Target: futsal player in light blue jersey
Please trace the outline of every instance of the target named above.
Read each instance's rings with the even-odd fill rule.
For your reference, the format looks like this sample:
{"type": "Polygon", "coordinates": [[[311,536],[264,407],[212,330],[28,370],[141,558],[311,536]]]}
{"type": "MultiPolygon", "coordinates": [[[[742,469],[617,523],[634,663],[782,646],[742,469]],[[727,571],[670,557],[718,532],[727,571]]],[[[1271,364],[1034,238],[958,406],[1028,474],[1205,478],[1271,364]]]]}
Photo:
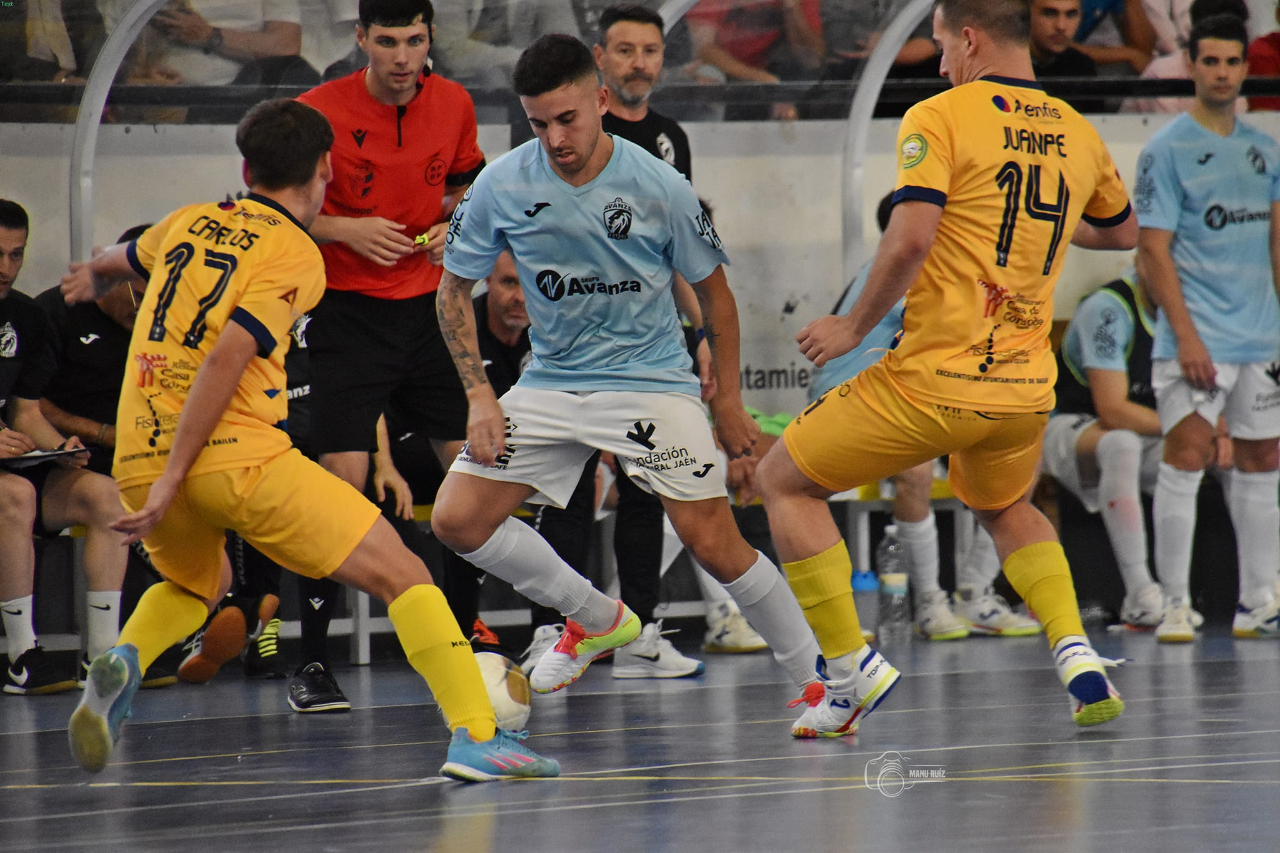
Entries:
{"type": "Polygon", "coordinates": [[[1223,15],[1202,20],[1193,29],[1187,46],[1196,94],[1194,106],[1156,134],[1140,155],[1136,205],[1141,231],[1139,251],[1159,312],[1153,347],[1153,383],[1165,444],[1154,499],[1156,569],[1167,599],[1166,616],[1155,632],[1164,643],[1192,641],[1189,576],[1197,490],[1212,455],[1215,425],[1222,414],[1232,439],[1236,469],[1231,476],[1227,502],[1238,542],[1241,593],[1232,631],[1239,638],[1280,635],[1280,617],[1274,595],[1280,539],[1277,438],[1280,434],[1280,312],[1275,271],[1280,247],[1280,144],[1235,116],[1233,105],[1245,77],[1247,33],[1240,19],[1223,15]]]}
{"type": "Polygon", "coordinates": [[[512,79],[536,137],[485,168],[455,211],[446,239],[445,269],[438,300],[440,323],[470,400],[467,443],[440,488],[431,524],[440,539],[470,562],[513,584],[519,592],[566,615],[566,632],[535,666],[529,680],[537,692],[557,691],[577,679],[592,659],[637,637],[639,620],[623,603],[607,598],[565,563],[536,531],[510,517],[524,500],[564,506],[577,484],[583,464],[596,448],[613,453],[626,472],[659,495],[674,528],[700,564],[721,582],[801,689],[821,692],[813,668],[819,651],[798,604],[774,563],[746,543],[733,522],[716,448],[670,295],[676,270],[695,286],[720,388],[711,405],[719,441],[731,459],[750,453],[760,429],[743,409],[739,386],[738,317],[723,269],[728,257],[688,182],[668,165],[625,140],[602,133],[601,121],[608,102],[589,49],[572,36],[543,36],[522,54],[512,79]],[[526,295],[533,358],[515,386],[498,401],[486,379],[477,348],[470,293],[504,249],[512,250],[526,295]]]}

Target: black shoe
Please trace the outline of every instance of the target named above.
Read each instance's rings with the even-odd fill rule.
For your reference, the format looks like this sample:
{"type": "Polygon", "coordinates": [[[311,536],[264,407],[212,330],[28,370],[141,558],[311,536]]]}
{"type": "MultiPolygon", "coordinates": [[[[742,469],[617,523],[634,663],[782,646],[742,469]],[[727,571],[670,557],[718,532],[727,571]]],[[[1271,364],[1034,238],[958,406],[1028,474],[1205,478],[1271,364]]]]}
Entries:
{"type": "Polygon", "coordinates": [[[271,618],[266,624],[260,636],[255,640],[250,642],[244,656],[244,669],[246,677],[257,679],[274,679],[287,677],[288,673],[278,652],[279,632],[281,621],[277,618],[271,618]]]}
{"type": "Polygon", "coordinates": [[[36,646],[20,655],[6,670],[3,692],[20,695],[31,694],[51,694],[77,689],[77,680],[74,673],[61,669],[44,651],[40,646],[36,646]]]}
{"type": "Polygon", "coordinates": [[[323,663],[312,662],[299,669],[290,680],[288,702],[291,708],[300,713],[337,712],[345,712],[350,710],[351,704],[342,692],[336,681],[323,663]]]}

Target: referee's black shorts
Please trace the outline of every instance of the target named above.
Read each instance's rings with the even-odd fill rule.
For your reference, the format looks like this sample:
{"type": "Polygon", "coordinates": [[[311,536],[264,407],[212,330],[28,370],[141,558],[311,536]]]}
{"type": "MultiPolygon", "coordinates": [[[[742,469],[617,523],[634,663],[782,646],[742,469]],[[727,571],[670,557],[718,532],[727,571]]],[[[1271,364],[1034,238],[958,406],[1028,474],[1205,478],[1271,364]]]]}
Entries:
{"type": "Polygon", "coordinates": [[[465,440],[468,407],[465,393],[438,326],[435,292],[402,300],[384,300],[353,292],[329,290],[314,310],[307,331],[311,376],[311,448],[316,454],[376,450],[376,419],[393,405],[405,429],[420,432],[433,440],[465,440]]]}

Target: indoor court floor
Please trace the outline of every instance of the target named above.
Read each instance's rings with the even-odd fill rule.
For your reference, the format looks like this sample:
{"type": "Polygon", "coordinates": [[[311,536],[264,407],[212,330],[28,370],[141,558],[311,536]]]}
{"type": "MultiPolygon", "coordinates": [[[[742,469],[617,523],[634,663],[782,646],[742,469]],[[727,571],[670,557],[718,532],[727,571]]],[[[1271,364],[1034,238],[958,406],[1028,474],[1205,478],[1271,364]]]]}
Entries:
{"type": "Polygon", "coordinates": [[[209,685],[140,692],[111,766],[94,778],[77,769],[68,751],[64,727],[78,696],[0,697],[0,846],[6,851],[114,850],[127,851],[516,851],[1191,851],[1276,850],[1280,833],[1280,644],[1233,640],[1222,626],[1184,647],[1158,646],[1150,635],[1094,635],[1101,654],[1133,659],[1112,677],[1128,703],[1122,719],[1094,729],[1074,728],[1042,638],[903,644],[883,649],[905,677],[855,738],[797,742],[787,735],[795,692],[767,655],[707,656],[708,672],[700,678],[663,681],[614,680],[603,662],[559,695],[534,697],[531,746],[562,761],[561,779],[467,785],[434,777],[444,760],[446,732],[420,681],[402,661],[337,671],[354,707],[348,715],[296,715],[286,708],[284,681],[245,682],[234,664],[209,685]]]}

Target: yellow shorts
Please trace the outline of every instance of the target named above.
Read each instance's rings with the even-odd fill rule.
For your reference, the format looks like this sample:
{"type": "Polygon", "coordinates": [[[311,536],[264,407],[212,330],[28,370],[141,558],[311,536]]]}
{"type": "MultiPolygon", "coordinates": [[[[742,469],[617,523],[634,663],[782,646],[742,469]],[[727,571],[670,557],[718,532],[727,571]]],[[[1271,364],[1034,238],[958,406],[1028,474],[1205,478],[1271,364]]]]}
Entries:
{"type": "Polygon", "coordinates": [[[783,437],[791,457],[801,472],[824,488],[840,492],[888,477],[945,454],[950,457],[949,481],[954,494],[973,509],[998,509],[1010,505],[1031,487],[1037,471],[1047,413],[989,414],[926,403],[912,398],[894,381],[882,361],[853,379],[832,389],[788,425],[783,437]]]}
{"type": "MultiPolygon", "coordinates": [[[[143,540],[158,571],[164,578],[207,600],[218,594],[226,529],[235,530],[249,543],[284,568],[309,577],[326,577],[338,568],[368,532],[381,513],[354,488],[303,455],[295,448],[259,466],[207,473],[187,478],[161,521],[143,540]]],[[[144,506],[151,485],[145,484],[122,489],[121,496],[125,509],[132,513],[144,506]]]]}

